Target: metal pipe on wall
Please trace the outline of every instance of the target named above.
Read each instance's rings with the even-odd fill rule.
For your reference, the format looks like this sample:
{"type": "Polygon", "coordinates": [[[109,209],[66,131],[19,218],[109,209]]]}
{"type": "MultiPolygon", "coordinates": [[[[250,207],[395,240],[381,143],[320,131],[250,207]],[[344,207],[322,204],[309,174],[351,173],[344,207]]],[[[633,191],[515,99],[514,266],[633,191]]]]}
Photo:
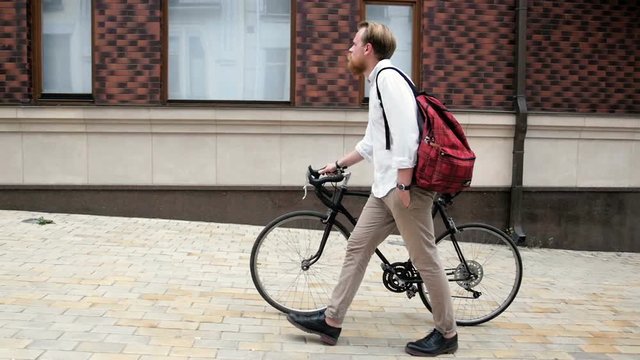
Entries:
{"type": "Polygon", "coordinates": [[[516,0],[516,22],[515,85],[516,92],[515,97],[515,103],[516,121],[513,148],[512,173],[512,179],[509,222],[509,229],[513,240],[518,244],[523,244],[526,238],[522,225],[523,180],[524,156],[524,144],[526,136],[528,111],[526,97],[526,59],[527,31],[526,27],[527,19],[527,0],[516,0]]]}

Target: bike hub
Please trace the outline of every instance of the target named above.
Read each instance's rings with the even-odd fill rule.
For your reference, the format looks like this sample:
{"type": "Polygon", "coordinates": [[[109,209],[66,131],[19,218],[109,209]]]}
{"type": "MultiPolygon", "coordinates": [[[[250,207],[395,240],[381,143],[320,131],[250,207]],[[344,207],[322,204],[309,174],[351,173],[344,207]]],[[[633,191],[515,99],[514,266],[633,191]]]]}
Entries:
{"type": "Polygon", "coordinates": [[[482,280],[484,273],[483,268],[481,264],[473,260],[468,260],[465,267],[464,263],[459,264],[454,273],[456,279],[461,279],[455,282],[460,286],[466,289],[472,288],[478,285],[482,280]]]}

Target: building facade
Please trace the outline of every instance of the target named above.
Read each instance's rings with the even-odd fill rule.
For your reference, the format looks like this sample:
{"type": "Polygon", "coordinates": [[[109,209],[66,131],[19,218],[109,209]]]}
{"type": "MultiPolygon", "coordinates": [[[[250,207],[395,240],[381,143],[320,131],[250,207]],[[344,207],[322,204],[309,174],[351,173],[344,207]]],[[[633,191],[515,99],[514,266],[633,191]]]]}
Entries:
{"type": "MultiPolygon", "coordinates": [[[[393,59],[421,88],[440,97],[460,120],[478,157],[471,189],[457,197],[451,212],[459,222],[489,222],[534,246],[615,251],[640,251],[640,33],[640,6],[636,1],[460,0],[128,0],[0,0],[0,208],[186,219],[261,224],[289,209],[319,207],[313,200],[300,200],[306,166],[320,166],[350,150],[365,132],[368,93],[364,82],[346,71],[346,54],[359,21],[369,19],[389,24],[399,39],[393,59]]],[[[354,166],[351,185],[366,188],[371,182],[370,164],[354,166]]]]}

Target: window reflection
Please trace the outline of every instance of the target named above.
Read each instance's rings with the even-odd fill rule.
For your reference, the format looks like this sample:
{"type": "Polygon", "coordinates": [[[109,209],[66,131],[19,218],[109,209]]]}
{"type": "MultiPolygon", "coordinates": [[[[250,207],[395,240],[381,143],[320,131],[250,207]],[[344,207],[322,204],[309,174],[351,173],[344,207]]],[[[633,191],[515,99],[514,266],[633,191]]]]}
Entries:
{"type": "Polygon", "coordinates": [[[42,93],[91,93],[91,0],[49,0],[42,2],[42,93]]]}
{"type": "Polygon", "coordinates": [[[170,0],[169,8],[169,98],[175,100],[262,100],[289,101],[290,67],[290,24],[291,0],[170,0]]]}
{"type": "MultiPolygon", "coordinates": [[[[366,4],[366,20],[382,23],[389,27],[393,33],[396,39],[396,49],[391,59],[394,65],[402,70],[411,77],[413,65],[412,61],[413,43],[413,7],[406,5],[380,5],[366,4]]],[[[369,87],[365,85],[365,97],[369,97],[369,87]]]]}

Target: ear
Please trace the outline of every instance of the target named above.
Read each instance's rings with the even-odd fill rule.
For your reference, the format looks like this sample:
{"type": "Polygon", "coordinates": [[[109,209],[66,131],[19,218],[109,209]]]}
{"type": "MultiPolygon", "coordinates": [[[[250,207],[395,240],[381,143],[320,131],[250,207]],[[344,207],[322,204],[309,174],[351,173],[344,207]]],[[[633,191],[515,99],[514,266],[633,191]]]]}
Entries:
{"type": "Polygon", "coordinates": [[[373,53],[373,45],[372,47],[371,43],[366,43],[364,46],[364,54],[367,55],[371,53],[373,53]]]}

